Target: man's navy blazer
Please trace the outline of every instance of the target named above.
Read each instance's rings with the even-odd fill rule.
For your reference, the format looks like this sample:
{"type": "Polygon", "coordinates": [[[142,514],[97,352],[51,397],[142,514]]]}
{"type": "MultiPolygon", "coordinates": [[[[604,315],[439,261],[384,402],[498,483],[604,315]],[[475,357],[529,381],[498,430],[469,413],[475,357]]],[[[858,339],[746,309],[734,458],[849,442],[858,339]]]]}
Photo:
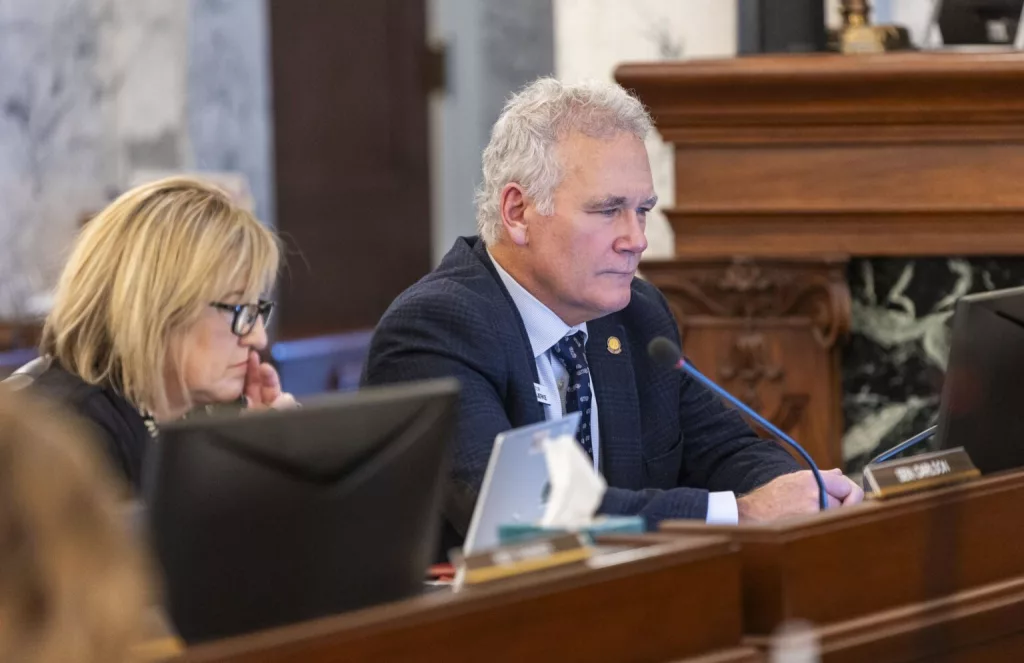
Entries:
{"type": "MultiPolygon", "coordinates": [[[[678,329],[662,294],[647,282],[634,277],[630,304],[623,310],[588,322],[586,353],[598,406],[600,454],[603,474],[609,486],[601,506],[601,513],[644,516],[649,525],[666,518],[706,518],[709,490],[746,493],[779,476],[800,469],[793,457],[775,442],[758,438],[735,410],[725,407],[717,395],[683,372],[655,364],[647,355],[647,344],[657,336],[679,339],[678,329]],[[619,338],[622,350],[617,355],[608,350],[608,338],[619,338]]],[[[460,410],[455,436],[452,475],[445,507],[450,545],[465,536],[496,435],[509,429],[543,421],[546,415],[533,387],[538,381],[536,363],[522,319],[479,238],[459,238],[438,267],[398,297],[384,314],[373,336],[363,380],[368,386],[454,375],[461,383],[460,410]]]]}

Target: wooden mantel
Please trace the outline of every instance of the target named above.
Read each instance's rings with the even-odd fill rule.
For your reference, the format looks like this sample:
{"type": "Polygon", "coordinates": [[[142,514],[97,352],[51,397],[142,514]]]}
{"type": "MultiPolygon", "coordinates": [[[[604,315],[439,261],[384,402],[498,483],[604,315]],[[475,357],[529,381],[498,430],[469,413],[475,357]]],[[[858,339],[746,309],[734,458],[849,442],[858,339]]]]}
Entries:
{"type": "Polygon", "coordinates": [[[636,92],[649,107],[664,138],[676,145],[676,204],[667,213],[675,231],[677,255],[813,256],[823,254],[870,255],[1024,255],[1024,235],[1020,220],[1024,207],[1024,55],[910,53],[869,56],[802,55],[623,65],[615,73],[620,83],[636,92]]]}
{"type": "Polygon", "coordinates": [[[666,293],[684,329],[686,352],[726,385],[804,441],[821,464],[842,464],[839,344],[830,331],[848,328],[850,304],[843,266],[850,256],[901,256],[1024,255],[1024,54],[907,53],[864,56],[811,54],[622,65],[616,71],[617,80],[647,104],[663,137],[675,146],[674,206],[665,211],[675,232],[675,260],[644,262],[641,271],[666,293]]]}

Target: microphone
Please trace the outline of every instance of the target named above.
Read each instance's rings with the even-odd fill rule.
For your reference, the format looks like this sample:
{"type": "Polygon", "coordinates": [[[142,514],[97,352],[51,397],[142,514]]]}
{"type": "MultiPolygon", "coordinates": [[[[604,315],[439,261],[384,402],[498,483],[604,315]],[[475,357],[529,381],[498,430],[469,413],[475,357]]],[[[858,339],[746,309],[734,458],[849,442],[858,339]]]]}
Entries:
{"type": "Polygon", "coordinates": [[[931,426],[923,431],[872,458],[866,465],[872,465],[886,461],[907,449],[931,438],[937,432],[937,426],[931,426]]]}
{"type": "Polygon", "coordinates": [[[656,363],[686,372],[706,387],[733,405],[779,439],[791,446],[803,459],[809,467],[818,486],[820,511],[828,509],[827,494],[821,474],[816,464],[803,447],[765,418],[704,375],[690,364],[685,361],[678,346],[666,337],[658,336],[648,344],[648,354],[656,363]]]}

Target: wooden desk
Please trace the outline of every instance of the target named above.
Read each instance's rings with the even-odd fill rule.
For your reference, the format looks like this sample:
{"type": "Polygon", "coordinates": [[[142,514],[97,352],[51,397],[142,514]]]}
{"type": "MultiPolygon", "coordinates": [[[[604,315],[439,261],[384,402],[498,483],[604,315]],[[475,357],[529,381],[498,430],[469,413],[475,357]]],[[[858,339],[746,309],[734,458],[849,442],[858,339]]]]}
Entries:
{"type": "Polygon", "coordinates": [[[861,662],[888,663],[931,660],[954,661],[1024,661],[1024,529],[1019,523],[1024,507],[1024,472],[1015,472],[937,491],[915,495],[888,502],[875,502],[774,525],[725,528],[679,521],[664,524],[663,532],[683,536],[726,534],[741,546],[744,626],[747,644],[766,647],[775,629],[792,618],[813,622],[827,663],[861,662]]]}
{"type": "Polygon", "coordinates": [[[741,646],[740,563],[737,545],[722,537],[690,537],[666,542],[648,541],[599,558],[589,567],[579,565],[511,579],[499,583],[469,588],[460,593],[440,592],[366,610],[192,648],[179,660],[208,663],[246,662],[413,661],[460,663],[546,661],[599,661],[641,663],[681,662],[702,663],[754,663],[763,659],[755,649],[741,646]]]}

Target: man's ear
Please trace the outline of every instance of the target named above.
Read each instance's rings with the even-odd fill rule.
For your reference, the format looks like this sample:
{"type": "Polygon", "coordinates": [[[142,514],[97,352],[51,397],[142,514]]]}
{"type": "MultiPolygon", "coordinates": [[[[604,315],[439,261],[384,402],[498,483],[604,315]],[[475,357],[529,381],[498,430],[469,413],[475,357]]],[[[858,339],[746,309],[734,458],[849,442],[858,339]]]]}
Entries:
{"type": "Polygon", "coordinates": [[[529,235],[526,217],[527,203],[525,193],[519,183],[511,182],[504,186],[499,197],[499,209],[503,226],[507,236],[514,245],[521,246],[528,244],[529,235]]]}

